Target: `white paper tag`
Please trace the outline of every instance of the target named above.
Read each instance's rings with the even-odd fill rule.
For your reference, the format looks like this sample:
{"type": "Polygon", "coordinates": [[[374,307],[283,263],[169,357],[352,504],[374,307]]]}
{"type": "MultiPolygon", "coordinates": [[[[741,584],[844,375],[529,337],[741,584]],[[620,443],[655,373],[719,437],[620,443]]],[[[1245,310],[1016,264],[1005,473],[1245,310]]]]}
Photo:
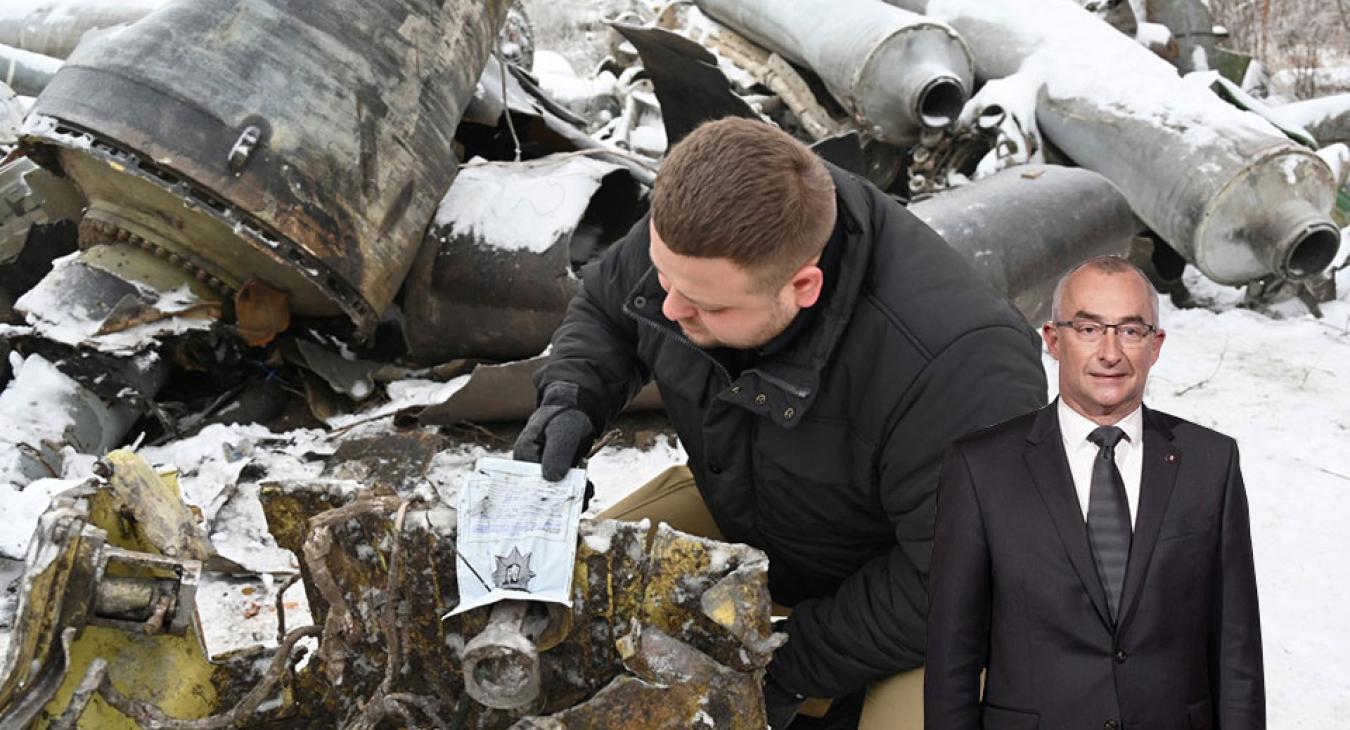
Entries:
{"type": "Polygon", "coordinates": [[[460,557],[456,568],[460,602],[446,617],[504,599],[550,601],[570,606],[577,538],[586,480],[585,470],[571,469],[559,483],[544,480],[539,464],[486,457],[480,459],[459,490],[456,547],[460,557]]]}

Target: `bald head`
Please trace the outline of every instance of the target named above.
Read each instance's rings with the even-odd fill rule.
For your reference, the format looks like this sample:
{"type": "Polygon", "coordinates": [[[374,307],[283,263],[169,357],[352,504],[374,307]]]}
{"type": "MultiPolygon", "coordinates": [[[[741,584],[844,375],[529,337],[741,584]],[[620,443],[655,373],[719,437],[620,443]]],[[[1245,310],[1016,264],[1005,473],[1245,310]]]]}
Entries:
{"type": "Polygon", "coordinates": [[[1066,289],[1071,279],[1084,270],[1089,270],[1108,275],[1132,276],[1139,281],[1149,306],[1150,322],[1156,326],[1160,324],[1159,298],[1156,289],[1146,275],[1136,266],[1120,256],[1105,255],[1095,257],[1082,261],[1067,272],[1059,280],[1055,288],[1052,301],[1052,320],[1059,321],[1074,313],[1064,311],[1064,297],[1066,289]]]}

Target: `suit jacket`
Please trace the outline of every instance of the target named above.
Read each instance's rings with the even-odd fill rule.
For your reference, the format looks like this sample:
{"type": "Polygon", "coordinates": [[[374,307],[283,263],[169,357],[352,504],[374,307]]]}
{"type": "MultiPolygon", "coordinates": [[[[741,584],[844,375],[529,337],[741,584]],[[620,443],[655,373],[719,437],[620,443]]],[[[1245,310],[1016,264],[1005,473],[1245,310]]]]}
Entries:
{"type": "Polygon", "coordinates": [[[941,475],[931,575],[925,713],[928,730],[967,728],[1238,729],[1265,727],[1264,681],[1258,606],[1246,498],[1234,439],[1175,417],[1144,408],[1143,463],[1138,508],[1117,625],[1112,625],[1062,443],[1055,403],[1040,410],[958,440],[947,449],[941,475]],[[983,697],[980,692],[980,669],[986,669],[983,697]]]}

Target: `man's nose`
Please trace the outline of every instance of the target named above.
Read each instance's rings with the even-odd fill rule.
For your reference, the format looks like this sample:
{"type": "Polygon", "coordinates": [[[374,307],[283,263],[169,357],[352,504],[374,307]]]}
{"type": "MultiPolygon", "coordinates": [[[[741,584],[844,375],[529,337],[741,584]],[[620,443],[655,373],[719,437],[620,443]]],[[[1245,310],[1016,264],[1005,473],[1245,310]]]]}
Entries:
{"type": "Polygon", "coordinates": [[[1102,361],[1108,363],[1114,363],[1120,360],[1123,356],[1123,350],[1121,347],[1118,332],[1114,327],[1106,330],[1098,346],[1097,357],[1102,361]]]}
{"type": "Polygon", "coordinates": [[[675,290],[673,288],[667,291],[662,308],[663,313],[669,320],[676,321],[690,318],[694,313],[694,307],[675,290]]]}

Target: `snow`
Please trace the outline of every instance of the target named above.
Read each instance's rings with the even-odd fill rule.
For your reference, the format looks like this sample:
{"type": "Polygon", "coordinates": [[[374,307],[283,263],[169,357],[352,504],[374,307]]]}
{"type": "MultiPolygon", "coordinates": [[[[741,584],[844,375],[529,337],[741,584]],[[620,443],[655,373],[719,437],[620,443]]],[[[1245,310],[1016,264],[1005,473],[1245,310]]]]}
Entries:
{"type": "Polygon", "coordinates": [[[434,226],[445,229],[436,233],[443,237],[469,237],[483,245],[507,251],[542,253],[571,234],[605,176],[619,167],[582,156],[555,155],[527,162],[504,165],[474,159],[461,170],[437,210],[434,226]]]}
{"type": "Polygon", "coordinates": [[[1274,118],[1282,123],[1303,128],[1312,127],[1338,116],[1350,114],[1350,94],[1340,94],[1296,102],[1271,108],[1270,112],[1274,118]]]}
{"type": "Polygon", "coordinates": [[[334,428],[348,428],[392,415],[407,408],[422,407],[442,403],[467,383],[470,375],[462,375],[445,382],[425,379],[407,379],[389,383],[385,388],[390,400],[367,410],[355,413],[337,415],[328,419],[327,424],[334,428]]]}
{"type": "Polygon", "coordinates": [[[1172,33],[1167,26],[1160,23],[1142,22],[1138,24],[1135,37],[1137,41],[1147,47],[1152,46],[1164,48],[1172,41],[1172,33]]]}
{"type": "MultiPolygon", "coordinates": [[[[99,270],[99,266],[86,262],[84,252],[76,252],[55,260],[51,272],[15,302],[14,308],[22,313],[34,333],[54,342],[75,346],[86,346],[103,352],[127,356],[146,350],[156,338],[209,328],[216,321],[203,310],[208,301],[196,295],[187,284],[161,292],[145,284],[131,282],[143,303],[171,316],[155,321],[136,325],[117,332],[98,334],[109,312],[92,312],[85,307],[72,306],[71,289],[87,284],[87,275],[77,267],[99,270]]],[[[0,324],[0,336],[18,334],[19,328],[0,324]]]]}
{"type": "MultiPolygon", "coordinates": [[[[1350,424],[1350,268],[1340,272],[1340,299],[1323,305],[1324,318],[1314,319],[1296,301],[1258,312],[1241,308],[1242,292],[1211,283],[1190,268],[1185,279],[1201,308],[1181,310],[1163,301],[1161,319],[1168,336],[1145,398],[1149,405],[1227,433],[1239,441],[1252,518],[1252,531],[1262,608],[1270,721],[1271,727],[1334,727],[1350,710],[1350,681],[1341,669],[1350,665],[1350,642],[1343,640],[1343,607],[1350,604],[1350,564],[1345,560],[1344,525],[1350,518],[1350,449],[1344,448],[1350,424]]],[[[190,439],[141,451],[158,468],[177,468],[185,499],[203,509],[217,551],[271,573],[294,566],[294,557],[270,544],[252,488],[230,489],[248,459],[265,459],[270,479],[282,474],[304,479],[317,476],[323,462],[305,457],[306,452],[331,453],[334,447],[325,434],[311,430],[274,435],[259,426],[214,426],[190,439]]],[[[199,607],[211,653],[274,641],[274,595],[266,580],[213,576],[203,581],[199,607]]],[[[650,449],[606,447],[590,461],[588,475],[597,487],[589,512],[594,515],[669,466],[684,462],[685,454],[676,442],[660,436],[650,449]]],[[[460,445],[436,455],[428,481],[436,497],[452,505],[458,479],[481,455],[506,456],[510,449],[460,445]]],[[[26,542],[36,522],[33,514],[60,482],[36,482],[21,493],[3,493],[7,519],[0,523],[0,544],[11,545],[16,535],[26,542]]],[[[308,610],[298,584],[287,593],[288,626],[303,625],[308,610]]],[[[0,644],[5,644],[13,607],[0,600],[0,644]]],[[[367,432],[388,432],[388,416],[364,426],[367,432]]],[[[1054,394],[1055,363],[1045,357],[1054,394]]]]}

